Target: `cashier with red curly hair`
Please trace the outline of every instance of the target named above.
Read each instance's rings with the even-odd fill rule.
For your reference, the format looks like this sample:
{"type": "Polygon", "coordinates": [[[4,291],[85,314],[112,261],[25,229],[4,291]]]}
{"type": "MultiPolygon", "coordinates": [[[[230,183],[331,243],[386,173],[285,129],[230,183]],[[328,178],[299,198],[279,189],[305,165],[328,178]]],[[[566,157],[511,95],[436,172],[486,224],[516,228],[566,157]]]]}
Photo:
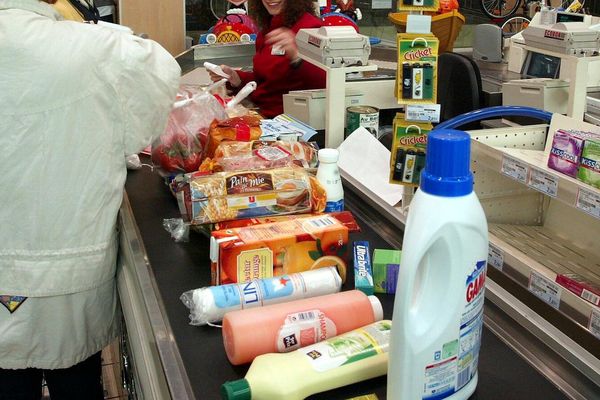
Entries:
{"type": "MultiPolygon", "coordinates": [[[[253,103],[258,106],[262,115],[268,119],[283,113],[283,95],[293,90],[300,90],[324,88],[326,76],[323,70],[299,58],[295,38],[297,31],[306,28],[317,28],[322,26],[322,21],[315,15],[313,0],[249,0],[250,15],[256,20],[261,29],[256,39],[256,53],[253,60],[253,72],[248,72],[237,70],[225,65],[220,66],[230,77],[227,83],[235,92],[251,81],[256,81],[257,89],[249,96],[253,103]]],[[[211,72],[211,80],[217,81],[223,78],[211,72]]]]}

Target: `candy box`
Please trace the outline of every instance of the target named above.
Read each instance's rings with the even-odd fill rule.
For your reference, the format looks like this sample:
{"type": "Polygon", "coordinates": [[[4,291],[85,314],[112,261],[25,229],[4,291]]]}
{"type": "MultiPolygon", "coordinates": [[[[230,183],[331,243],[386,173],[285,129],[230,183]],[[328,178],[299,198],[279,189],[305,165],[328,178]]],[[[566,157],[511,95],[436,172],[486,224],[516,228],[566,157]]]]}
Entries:
{"type": "Polygon", "coordinates": [[[211,285],[250,281],[259,278],[264,278],[331,266],[336,266],[344,282],[346,275],[348,237],[350,232],[358,231],[359,227],[350,212],[333,215],[325,214],[310,216],[264,224],[241,227],[215,231],[211,233],[210,247],[211,269],[211,285]]]}

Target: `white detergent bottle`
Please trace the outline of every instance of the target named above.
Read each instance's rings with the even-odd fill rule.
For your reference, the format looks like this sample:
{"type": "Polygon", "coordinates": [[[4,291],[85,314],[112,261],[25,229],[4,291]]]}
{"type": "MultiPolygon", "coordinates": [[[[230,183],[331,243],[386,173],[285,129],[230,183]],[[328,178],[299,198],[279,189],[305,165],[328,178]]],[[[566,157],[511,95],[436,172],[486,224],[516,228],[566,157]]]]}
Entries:
{"type": "Polygon", "coordinates": [[[339,152],[337,149],[327,148],[318,150],[318,155],[319,165],[317,171],[316,178],[323,186],[325,188],[327,197],[326,202],[325,212],[335,212],[344,210],[344,195],[342,182],[337,163],[339,156],[339,152]]]}
{"type": "Polygon", "coordinates": [[[433,130],[428,137],[426,165],[421,176],[420,186],[410,205],[403,242],[402,256],[395,299],[391,336],[387,390],[387,399],[392,400],[448,399],[455,400],[467,399],[475,390],[478,378],[477,369],[483,319],[484,288],[488,250],[488,233],[485,215],[473,189],[473,177],[470,171],[470,136],[465,132],[453,130],[433,130]]]}

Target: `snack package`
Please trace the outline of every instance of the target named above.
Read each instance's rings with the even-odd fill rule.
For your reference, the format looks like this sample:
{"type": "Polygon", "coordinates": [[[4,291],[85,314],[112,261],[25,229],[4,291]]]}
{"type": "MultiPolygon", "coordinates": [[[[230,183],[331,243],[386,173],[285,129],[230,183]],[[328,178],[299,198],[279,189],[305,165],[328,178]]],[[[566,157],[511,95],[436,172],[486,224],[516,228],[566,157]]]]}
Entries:
{"type": "Polygon", "coordinates": [[[216,149],[222,141],[230,140],[239,141],[243,141],[258,140],[262,133],[260,126],[260,117],[255,115],[245,115],[245,116],[229,118],[222,120],[214,121],[210,126],[206,148],[206,157],[213,157],[216,149]]]}
{"type": "Polygon", "coordinates": [[[396,82],[396,96],[398,103],[409,104],[436,103],[437,94],[437,67],[439,40],[432,34],[401,33],[397,35],[398,55],[398,66],[396,82]]]}
{"type": "Polygon", "coordinates": [[[224,141],[217,148],[212,159],[206,158],[200,167],[200,171],[218,172],[223,171],[231,171],[249,169],[261,169],[276,168],[296,165],[305,168],[315,168],[318,163],[317,153],[319,148],[315,142],[256,141],[243,142],[235,141],[224,141]]]}
{"type": "Polygon", "coordinates": [[[325,206],[326,196],[324,188],[304,169],[293,167],[254,171],[250,170],[216,173],[212,174],[198,173],[188,174],[172,183],[184,219],[192,225],[203,224],[229,220],[272,215],[279,215],[316,212],[322,212],[325,206]]]}
{"type": "Polygon", "coordinates": [[[221,230],[212,232],[210,249],[211,265],[211,284],[240,283],[258,279],[305,271],[319,268],[336,266],[343,282],[346,277],[348,233],[360,230],[351,213],[338,213],[334,216],[330,214],[303,217],[271,223],[221,230]]]}
{"type": "Polygon", "coordinates": [[[425,123],[409,122],[405,120],[403,113],[397,113],[393,123],[393,135],[392,150],[390,154],[390,168],[389,183],[398,184],[415,187],[419,185],[421,171],[425,165],[425,154],[427,142],[427,134],[432,128],[431,123],[425,123]]]}
{"type": "Polygon", "coordinates": [[[189,172],[196,171],[202,162],[203,150],[207,137],[209,127],[213,121],[228,118],[223,108],[213,96],[207,93],[198,94],[187,97],[190,93],[188,88],[183,88],[178,95],[181,100],[176,101],[169,116],[165,132],[152,143],[152,149],[151,153],[153,164],[168,173],[179,172],[189,172]]]}

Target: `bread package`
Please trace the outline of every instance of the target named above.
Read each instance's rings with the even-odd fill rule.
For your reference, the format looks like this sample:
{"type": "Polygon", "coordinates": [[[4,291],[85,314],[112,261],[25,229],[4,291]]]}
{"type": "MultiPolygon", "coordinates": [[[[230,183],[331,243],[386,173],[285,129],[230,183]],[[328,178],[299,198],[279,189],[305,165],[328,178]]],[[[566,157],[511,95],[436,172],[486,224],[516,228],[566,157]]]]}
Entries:
{"type": "Polygon", "coordinates": [[[200,167],[200,171],[216,172],[241,170],[250,169],[259,169],[278,168],[295,165],[306,168],[316,168],[318,163],[317,153],[319,148],[315,142],[294,142],[253,140],[248,142],[240,141],[224,141],[219,144],[214,153],[214,157],[205,159],[200,167]]]}
{"type": "Polygon", "coordinates": [[[247,141],[259,139],[262,133],[260,125],[260,117],[252,115],[248,115],[240,117],[235,117],[219,121],[216,120],[211,124],[208,137],[205,156],[212,158],[216,149],[221,142],[229,140],[240,141],[247,141]]]}
{"type": "Polygon", "coordinates": [[[252,170],[223,172],[208,174],[198,173],[186,174],[182,180],[176,185],[176,193],[182,213],[187,221],[193,225],[260,216],[320,212],[324,210],[326,195],[324,188],[305,169],[294,167],[281,168],[256,171],[252,170]]]}

